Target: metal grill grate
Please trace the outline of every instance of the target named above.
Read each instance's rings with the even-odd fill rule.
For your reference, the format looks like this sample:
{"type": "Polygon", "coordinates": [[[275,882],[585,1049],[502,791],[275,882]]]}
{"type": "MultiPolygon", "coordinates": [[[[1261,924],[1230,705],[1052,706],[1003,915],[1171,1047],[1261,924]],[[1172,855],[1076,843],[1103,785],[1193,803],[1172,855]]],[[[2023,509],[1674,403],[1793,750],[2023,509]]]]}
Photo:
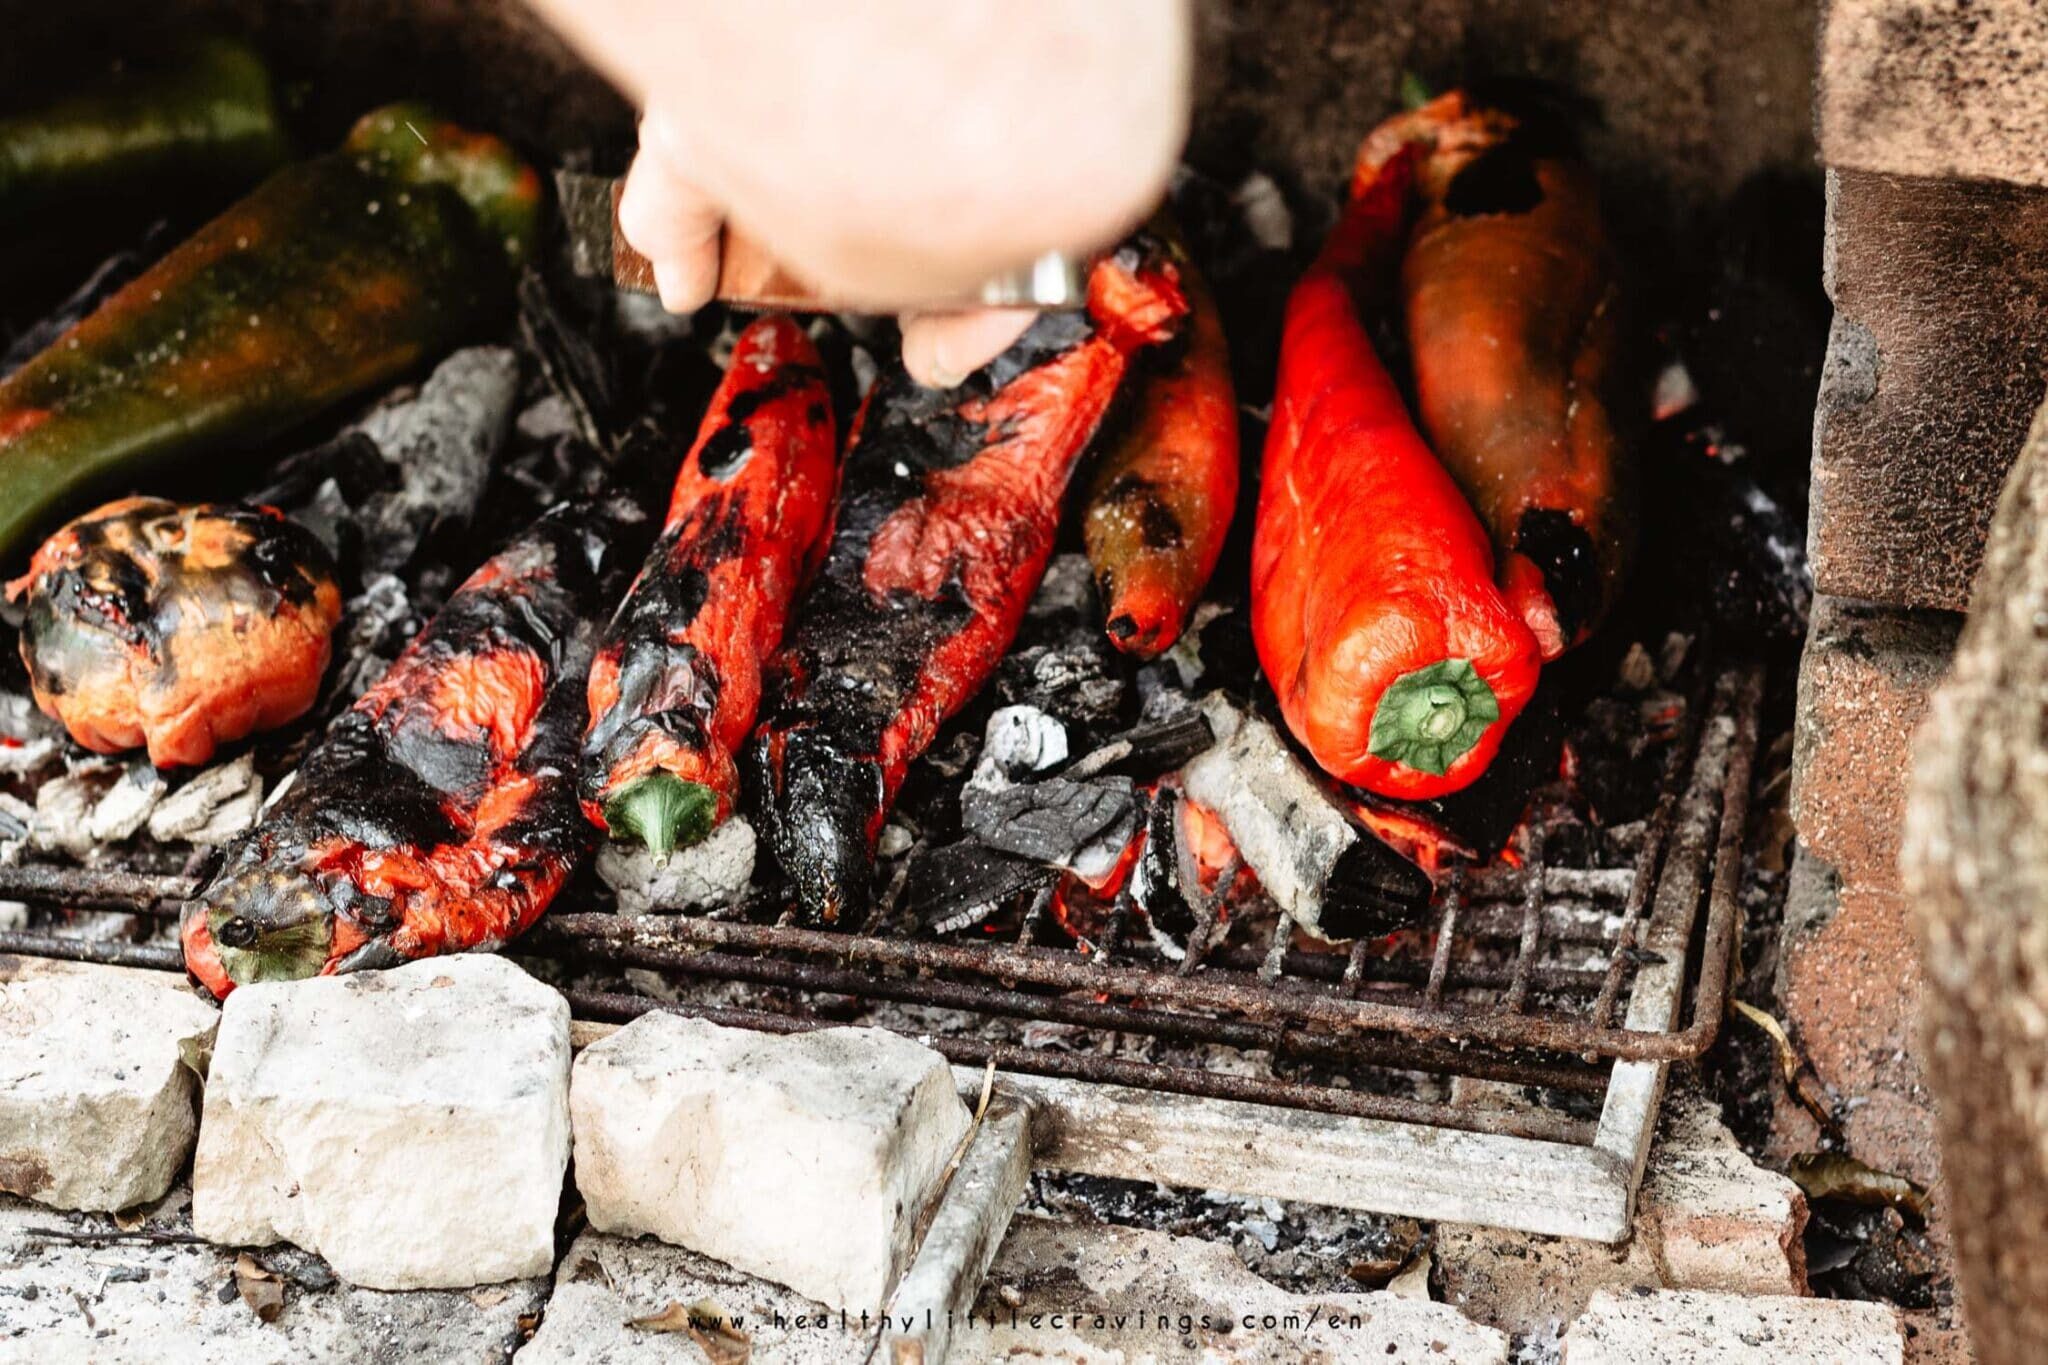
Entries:
{"type": "MultiPolygon", "coordinates": [[[[1576,822],[1559,791],[1541,792],[1520,844],[1521,862],[1451,876],[1440,891],[1434,931],[1339,951],[1301,951],[1284,918],[1248,938],[1249,916],[1223,921],[1208,903],[1181,962],[1122,936],[1119,913],[1099,946],[1049,946],[1042,901],[1007,939],[823,933],[753,916],[620,915],[556,910],[510,950],[560,980],[578,1018],[616,1023],[657,1008],[777,1033],[869,1021],[916,1035],[962,1066],[1042,1079],[1040,1102],[1097,1105],[1103,1096],[1183,1095],[1265,1125],[1278,1142],[1316,1130],[1308,1115],[1369,1122],[1408,1137],[1449,1129],[1500,1142],[1572,1147],[1591,1158],[1607,1208],[1588,1222],[1507,1207],[1455,1215],[1583,1236],[1622,1236],[1666,1063],[1699,1055],[1711,1044],[1725,1005],[1761,680],[1758,668],[1725,673],[1672,749],[1659,802],[1624,858],[1607,835],[1576,822]],[[1100,1047],[1063,1049],[1006,1040],[1024,1023],[1084,1030],[1100,1047]],[[651,970],[670,984],[662,999],[631,988],[625,973],[651,970]],[[1695,976],[1689,1022],[1678,1026],[1688,974],[1695,976]],[[1179,1059],[1131,1055],[1131,1038],[1179,1059]]],[[[0,898],[173,917],[195,889],[192,879],[122,870],[21,866],[0,868],[0,898]]],[[[0,931],[0,951],[177,969],[174,945],[0,931]]],[[[1240,1190],[1247,1180],[1174,1163],[1170,1150],[1124,1160],[1080,1137],[1067,1165],[1109,1174],[1168,1172],[1240,1190]]],[[[1396,1186],[1290,1193],[1278,1178],[1253,1191],[1434,1216],[1453,1216],[1396,1186]]],[[[1477,1155],[1482,1166],[1507,1159],[1506,1148],[1477,1155]]],[[[1123,1111],[1099,1122],[1125,1126],[1135,1116],[1123,1111]]]]}

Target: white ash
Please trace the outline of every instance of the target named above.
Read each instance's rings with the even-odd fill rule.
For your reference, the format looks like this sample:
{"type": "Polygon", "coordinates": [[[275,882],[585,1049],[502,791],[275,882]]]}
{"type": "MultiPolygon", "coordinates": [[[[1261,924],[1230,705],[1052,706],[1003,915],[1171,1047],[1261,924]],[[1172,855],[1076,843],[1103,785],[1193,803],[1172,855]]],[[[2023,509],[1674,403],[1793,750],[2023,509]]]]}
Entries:
{"type": "Polygon", "coordinates": [[[125,841],[142,828],[169,786],[165,780],[148,762],[138,760],[115,772],[110,765],[96,764],[46,782],[39,788],[29,841],[38,849],[64,853],[92,861],[105,854],[107,845],[125,841]]]}
{"type": "Polygon", "coordinates": [[[263,802],[263,782],[255,770],[252,754],[245,753],[237,759],[202,771],[164,798],[147,819],[150,837],[161,842],[179,842],[209,846],[219,844],[253,826],[263,802]]]}
{"type": "Polygon", "coordinates": [[[998,708],[987,721],[982,750],[967,784],[967,788],[995,792],[1066,762],[1069,752],[1067,727],[1057,718],[1035,706],[1021,704],[998,708]]]}
{"type": "MultiPolygon", "coordinates": [[[[1201,658],[1201,634],[1211,622],[1228,613],[1230,609],[1214,602],[1205,601],[1198,604],[1179,638],[1165,653],[1162,660],[1171,665],[1179,679],[1181,692],[1164,694],[1182,696],[1196,688],[1205,676],[1206,668],[1201,658]]],[[[1152,696],[1148,696],[1145,701],[1148,706],[1152,703],[1152,696]]]]}
{"type": "Polygon", "coordinates": [[[562,438],[580,436],[581,428],[575,409],[566,396],[551,392],[520,411],[514,421],[514,429],[521,442],[539,445],[562,438]]]}
{"type": "Polygon", "coordinates": [[[0,691],[0,775],[30,776],[50,764],[60,752],[63,741],[63,730],[42,713],[28,695],[0,691]]]}
{"type": "Polygon", "coordinates": [[[1027,609],[1027,614],[1034,619],[1066,612],[1092,616],[1096,609],[1096,598],[1091,568],[1085,556],[1077,552],[1056,555],[1050,562],[1039,587],[1027,609]]]}
{"type": "Polygon", "coordinates": [[[616,894],[620,913],[630,915],[722,907],[738,901],[751,881],[758,846],[755,833],[746,818],[735,814],[697,844],[672,851],[666,858],[657,857],[642,844],[606,841],[596,856],[597,871],[616,894]]]}
{"type": "Polygon", "coordinates": [[[1252,171],[1232,191],[1231,198],[1253,240],[1264,249],[1282,251],[1290,249],[1294,239],[1294,222],[1293,215],[1278,184],[1262,171],[1252,171]]]}

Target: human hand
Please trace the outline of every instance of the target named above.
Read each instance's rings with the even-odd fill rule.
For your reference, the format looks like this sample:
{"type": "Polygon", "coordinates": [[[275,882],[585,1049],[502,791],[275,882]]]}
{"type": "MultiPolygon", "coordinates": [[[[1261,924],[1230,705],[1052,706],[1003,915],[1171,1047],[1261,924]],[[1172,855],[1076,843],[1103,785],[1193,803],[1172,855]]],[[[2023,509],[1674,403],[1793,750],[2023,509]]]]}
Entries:
{"type": "MultiPolygon", "coordinates": [[[[984,279],[1055,249],[1082,251],[1112,244],[1145,216],[1161,196],[1185,135],[1191,39],[1186,0],[1036,0],[1024,7],[993,0],[869,0],[859,5],[820,5],[811,0],[536,0],[644,107],[640,146],[619,209],[625,238],[650,259],[664,305],[685,312],[709,300],[717,279],[719,231],[728,220],[742,225],[796,275],[841,297],[882,303],[965,294],[984,279]]],[[[1030,311],[1009,309],[905,316],[903,360],[919,382],[949,386],[998,353],[1029,325],[1030,311]]]]}

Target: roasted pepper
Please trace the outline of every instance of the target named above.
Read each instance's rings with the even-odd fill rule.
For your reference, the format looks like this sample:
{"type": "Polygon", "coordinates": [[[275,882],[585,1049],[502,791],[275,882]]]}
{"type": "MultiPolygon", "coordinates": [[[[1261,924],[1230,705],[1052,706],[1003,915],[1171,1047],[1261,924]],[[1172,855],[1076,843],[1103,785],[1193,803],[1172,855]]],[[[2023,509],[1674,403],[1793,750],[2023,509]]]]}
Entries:
{"type": "Polygon", "coordinates": [[[1400,270],[1419,424],[1493,536],[1502,588],[1552,658],[1588,637],[1619,592],[1634,546],[1633,471],[1609,402],[1621,334],[1618,274],[1592,175],[1543,120],[1527,120],[1454,91],[1383,124],[1364,143],[1357,174],[1368,179],[1401,148],[1416,149],[1415,193],[1421,205],[1400,270]]]}
{"type": "Polygon", "coordinates": [[[1108,635],[1117,648],[1140,659],[1151,659],[1175,643],[1221,555],[1237,497],[1239,477],[1238,423],[1228,349],[1215,303],[1181,251],[1172,248],[1171,262],[1190,307],[1185,346],[1153,373],[1137,379],[1136,410],[1122,437],[1102,456],[1092,475],[1083,527],[1084,545],[1104,604],[1108,635]]]}
{"type": "Polygon", "coordinates": [[[952,391],[919,388],[897,364],[884,374],[866,401],[846,463],[838,520],[817,581],[801,605],[779,665],[774,703],[755,750],[771,845],[794,886],[801,915],[810,923],[856,927],[865,917],[875,841],[910,762],[930,744],[942,722],[977,693],[1005,652],[1049,561],[1069,476],[1098,429],[1138,351],[1172,340],[1183,328],[1188,306],[1173,271],[1150,242],[1126,248],[1094,268],[1087,314],[1045,315],[1008,351],[952,391]]]}
{"type": "Polygon", "coordinates": [[[652,520],[630,498],[604,497],[567,502],[551,510],[469,577],[381,679],[338,717],[258,825],[229,844],[182,922],[187,969],[216,997],[253,981],[298,979],[502,944],[537,919],[587,850],[594,833],[580,811],[574,776],[589,664],[607,607],[616,600],[652,536],[652,520]]]}
{"type": "Polygon", "coordinates": [[[233,193],[262,178],[286,159],[290,147],[278,115],[270,76],[261,59],[242,43],[215,38],[188,43],[50,105],[0,119],[0,225],[11,225],[74,204],[123,194],[146,203],[200,184],[233,193]]]}
{"type": "Polygon", "coordinates": [[[281,171],[178,247],[0,384],[0,564],[14,559],[45,520],[97,487],[134,480],[170,461],[276,433],[347,396],[388,381],[506,312],[512,297],[508,258],[524,257],[536,233],[540,183],[503,143],[444,124],[415,106],[400,105],[367,114],[340,151],[281,171]]]}
{"type": "Polygon", "coordinates": [[[1458,487],[1419,436],[1363,322],[1360,305],[1384,296],[1397,258],[1415,156],[1403,151],[1361,178],[1336,229],[1288,299],[1272,422],[1266,444],[1252,560],[1253,632],[1259,657],[1290,730],[1329,774],[1383,795],[1425,798],[1462,788],[1482,772],[1537,683],[1539,644],[1496,587],[1489,539],[1458,487]]]}
{"type": "Polygon", "coordinates": [[[153,498],[129,498],[106,505],[68,524],[37,551],[27,575],[9,586],[9,595],[26,607],[20,647],[37,704],[87,749],[112,753],[146,744],[151,762],[159,767],[202,764],[223,744],[297,719],[317,697],[341,603],[331,559],[314,535],[273,509],[232,505],[180,505],[153,498]]]}
{"type": "Polygon", "coordinates": [[[835,487],[836,440],[829,389],[819,356],[801,327],[784,316],[754,321],[739,337],[733,359],[676,478],[665,528],[607,631],[590,673],[583,792],[586,814],[615,839],[638,839],[659,855],[701,839],[729,815],[739,792],[735,756],[753,725],[761,697],[763,669],[781,640],[791,603],[822,545],[835,487]]]}

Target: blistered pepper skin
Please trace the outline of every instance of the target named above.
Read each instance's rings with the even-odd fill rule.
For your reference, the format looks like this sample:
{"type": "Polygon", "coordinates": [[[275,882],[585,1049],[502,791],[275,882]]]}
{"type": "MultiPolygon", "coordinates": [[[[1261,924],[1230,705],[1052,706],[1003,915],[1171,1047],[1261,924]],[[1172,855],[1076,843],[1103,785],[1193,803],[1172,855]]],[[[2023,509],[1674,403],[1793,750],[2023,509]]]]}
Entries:
{"type": "Polygon", "coordinates": [[[539,181],[503,144],[440,123],[409,105],[367,115],[341,151],[285,168],[204,227],[0,383],[0,565],[13,565],[58,513],[111,484],[135,482],[202,454],[212,457],[287,429],[346,397],[388,382],[506,314],[512,298],[508,251],[527,252],[537,228],[506,230],[538,213],[539,181]],[[393,122],[421,129],[417,155],[388,140],[393,122]]]}
{"type": "Polygon", "coordinates": [[[1189,304],[1185,345],[1151,372],[1135,376],[1134,411],[1123,434],[1092,471],[1083,527],[1084,546],[1103,601],[1108,637],[1118,649],[1139,659],[1154,659],[1177,640],[1223,552],[1239,488],[1239,432],[1228,348],[1215,302],[1182,253],[1175,249],[1169,260],[1189,304]]]}
{"type": "Polygon", "coordinates": [[[792,603],[822,547],[836,484],[836,436],[826,375],[816,350],[800,326],[784,316],[754,321],[738,339],[731,363],[676,478],[665,528],[610,625],[590,673],[583,791],[585,812],[613,838],[639,840],[660,854],[702,838],[729,816],[739,795],[736,756],[753,726],[761,699],[763,673],[781,640],[792,603]]]}
{"type": "Polygon", "coordinates": [[[629,498],[603,497],[567,502],[550,511],[469,577],[382,678],[336,720],[259,824],[227,846],[181,925],[187,968],[217,998],[251,981],[297,979],[500,945],[532,925],[588,850],[593,833],[579,806],[576,777],[589,665],[604,617],[648,547],[653,521],[629,498]]]}
{"type": "Polygon", "coordinates": [[[801,917],[809,924],[854,927],[865,919],[876,838],[909,764],[930,745],[941,724],[980,690],[1007,649],[1050,559],[1065,490],[1139,351],[1172,340],[1185,324],[1186,299],[1152,244],[1126,249],[1095,267],[1088,314],[1044,315],[1010,350],[955,390],[922,389],[896,364],[867,399],[847,458],[838,517],[817,581],[800,607],[779,665],[774,702],[755,748],[771,846],[794,887],[801,917]]]}
{"type": "Polygon", "coordinates": [[[37,705],[87,749],[110,754],[146,745],[150,761],[160,768],[207,763],[218,746],[292,721],[311,707],[318,694],[341,604],[333,563],[317,539],[274,509],[129,498],[105,505],[65,526],[38,550],[26,575],[9,590],[25,611],[20,647],[37,705]]]}
{"type": "Polygon", "coordinates": [[[1321,255],[1297,284],[1287,303],[1273,417],[1266,444],[1252,558],[1253,632],[1258,655],[1291,731],[1328,773],[1382,795],[1423,798],[1460,789],[1481,774],[1536,685],[1540,662],[1538,643],[1495,586],[1489,538],[1457,486],[1421,438],[1361,319],[1360,301],[1386,286],[1402,239],[1413,157],[1400,154],[1359,186],[1321,255]]]}
{"type": "Polygon", "coordinates": [[[1552,658],[1586,639],[1611,607],[1625,579],[1635,543],[1633,463],[1611,402],[1623,331],[1620,275],[1590,169],[1524,120],[1454,91],[1377,128],[1361,149],[1360,177],[1401,147],[1414,149],[1419,213],[1402,259],[1401,288],[1420,426],[1493,535],[1502,586],[1552,658]]]}

